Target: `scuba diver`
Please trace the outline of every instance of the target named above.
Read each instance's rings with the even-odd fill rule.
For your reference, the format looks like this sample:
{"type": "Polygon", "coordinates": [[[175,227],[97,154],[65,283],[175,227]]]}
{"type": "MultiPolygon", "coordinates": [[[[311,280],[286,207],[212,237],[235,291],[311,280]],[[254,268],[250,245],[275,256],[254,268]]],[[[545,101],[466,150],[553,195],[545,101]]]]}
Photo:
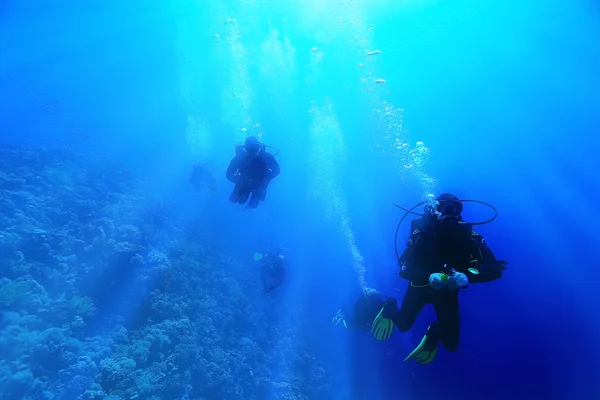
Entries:
{"type": "Polygon", "coordinates": [[[211,168],[210,163],[206,162],[198,162],[193,166],[193,170],[189,179],[189,183],[193,185],[196,192],[201,192],[206,189],[215,195],[218,193],[217,188],[217,182],[211,168]]]}
{"type": "MultiPolygon", "coordinates": [[[[364,288],[361,292],[358,298],[356,299],[352,311],[345,307],[341,308],[331,320],[336,325],[342,324],[345,328],[352,329],[357,329],[370,332],[373,328],[373,323],[380,315],[383,307],[388,299],[379,292],[374,289],[368,288],[364,288]]],[[[391,335],[393,328],[393,322],[389,319],[378,325],[374,334],[375,336],[380,335],[391,335]]]]}
{"type": "Polygon", "coordinates": [[[254,260],[260,262],[261,272],[261,279],[265,292],[269,293],[282,284],[285,277],[287,266],[287,261],[282,253],[286,248],[280,246],[274,251],[263,254],[259,253],[254,253],[254,260]]]}
{"type": "Polygon", "coordinates": [[[260,142],[257,138],[250,136],[245,141],[243,145],[236,145],[235,156],[230,162],[226,172],[226,178],[230,181],[235,184],[233,191],[230,196],[230,201],[245,204],[250,199],[246,208],[254,209],[258,206],[260,201],[264,201],[266,197],[267,188],[271,181],[280,174],[280,167],[273,154],[266,151],[266,146],[260,142]]]}
{"type": "Polygon", "coordinates": [[[377,340],[388,340],[390,333],[386,330],[392,323],[402,332],[408,332],[425,304],[432,304],[438,319],[430,324],[421,342],[404,360],[414,359],[423,365],[433,361],[437,354],[439,341],[449,352],[458,350],[460,330],[459,290],[467,288],[469,284],[489,282],[501,278],[507,262],[497,260],[481,235],[472,230],[473,225],[481,225],[494,221],[498,215],[497,210],[487,203],[475,200],[459,200],[454,194],[444,193],[436,198],[434,205],[426,205],[424,214],[417,214],[412,211],[427,202],[422,202],[407,211],[400,221],[396,230],[397,236],[400,225],[408,214],[416,214],[422,217],[412,221],[411,234],[403,254],[399,257],[396,243],[396,253],[400,269],[399,277],[410,281],[400,308],[398,308],[396,299],[388,299],[373,324],[373,334],[377,340]],[[462,221],[463,202],[472,202],[484,204],[492,208],[495,214],[489,221],[469,223],[462,221]]]}

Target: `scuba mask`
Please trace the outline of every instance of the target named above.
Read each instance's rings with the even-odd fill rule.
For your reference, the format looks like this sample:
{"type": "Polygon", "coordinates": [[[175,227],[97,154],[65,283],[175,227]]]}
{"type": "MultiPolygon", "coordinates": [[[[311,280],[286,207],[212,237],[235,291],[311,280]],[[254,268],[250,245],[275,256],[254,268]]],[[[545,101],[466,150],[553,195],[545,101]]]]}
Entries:
{"type": "Polygon", "coordinates": [[[459,201],[441,201],[435,208],[438,213],[439,213],[438,218],[443,217],[452,217],[456,218],[459,217],[463,209],[463,204],[459,201]]]}
{"type": "Polygon", "coordinates": [[[461,214],[463,210],[463,204],[455,195],[448,193],[444,193],[436,198],[431,204],[426,205],[424,209],[425,213],[423,217],[428,219],[432,224],[431,228],[435,228],[435,226],[440,225],[444,227],[453,227],[458,225],[462,220],[461,214]],[[426,218],[430,215],[432,218],[426,218]]]}
{"type": "Polygon", "coordinates": [[[425,211],[428,212],[434,216],[439,224],[445,227],[453,227],[458,225],[462,220],[461,213],[463,209],[463,206],[461,202],[457,200],[444,200],[442,201],[438,201],[434,207],[425,207],[425,211]]]}

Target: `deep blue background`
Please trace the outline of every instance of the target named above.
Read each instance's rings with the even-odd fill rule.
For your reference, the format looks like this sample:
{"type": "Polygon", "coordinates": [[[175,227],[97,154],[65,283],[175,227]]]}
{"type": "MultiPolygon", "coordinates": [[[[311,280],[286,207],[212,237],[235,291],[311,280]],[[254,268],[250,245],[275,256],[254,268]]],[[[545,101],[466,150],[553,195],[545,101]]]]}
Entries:
{"type": "MultiPolygon", "coordinates": [[[[597,399],[600,346],[595,339],[599,330],[598,235],[600,92],[600,7],[594,1],[376,1],[364,2],[183,2],[176,6],[150,2],[30,2],[2,1],[0,7],[0,134],[3,141],[33,146],[66,147],[98,153],[123,162],[152,191],[190,208],[190,217],[208,222],[237,257],[250,259],[252,252],[278,244],[288,245],[293,274],[281,295],[287,307],[285,323],[295,324],[342,378],[340,392],[352,388],[355,398],[466,399],[597,399]],[[366,335],[335,329],[328,322],[341,303],[352,301],[359,289],[347,238],[350,231],[363,258],[368,284],[391,296],[401,296],[407,283],[398,280],[392,238],[400,212],[390,205],[394,201],[410,207],[426,194],[415,177],[424,172],[436,180],[435,193],[448,192],[493,203],[501,212],[497,221],[479,230],[499,258],[511,261],[503,280],[471,287],[462,294],[462,346],[456,354],[441,351],[435,364],[425,367],[400,361],[418,341],[432,317],[431,309],[424,312],[411,332],[381,344],[366,335]],[[229,188],[221,173],[232,154],[237,124],[224,116],[223,101],[231,87],[227,83],[242,70],[248,77],[240,87],[252,95],[246,110],[261,127],[265,140],[281,149],[282,175],[272,185],[267,202],[254,212],[244,212],[226,201],[229,188]],[[209,124],[214,146],[211,155],[218,168],[221,192],[218,198],[197,197],[187,188],[187,175],[195,157],[185,139],[186,117],[191,114],[209,124]],[[431,153],[424,167],[403,172],[397,168],[392,144],[384,138],[371,116],[384,100],[405,111],[401,138],[412,146],[422,140],[431,153]],[[311,105],[332,107],[326,114],[337,121],[342,135],[336,146],[321,150],[331,164],[316,156],[318,118],[308,112],[311,105]],[[282,46],[286,37],[294,51],[267,53],[262,45],[274,29],[282,46]],[[222,46],[228,31],[226,18],[236,18],[239,35],[236,48],[222,46]],[[314,178],[315,171],[335,172],[333,185],[314,178]],[[388,83],[361,82],[369,71],[388,83]],[[294,313],[310,316],[310,325],[295,322],[294,313]],[[375,141],[384,143],[386,155],[371,151],[375,141]],[[193,104],[183,98],[182,87],[193,93],[193,104]],[[268,62],[281,66],[265,73],[261,68],[268,62]],[[382,54],[366,59],[365,50],[377,50],[382,54]],[[342,199],[343,209],[334,207],[334,198],[342,199]],[[315,51],[324,57],[315,65],[315,51]],[[314,197],[315,184],[323,195],[314,197]]],[[[465,216],[483,217],[487,211],[468,205],[465,216]]],[[[407,236],[408,223],[402,231],[401,244],[407,236]]]]}

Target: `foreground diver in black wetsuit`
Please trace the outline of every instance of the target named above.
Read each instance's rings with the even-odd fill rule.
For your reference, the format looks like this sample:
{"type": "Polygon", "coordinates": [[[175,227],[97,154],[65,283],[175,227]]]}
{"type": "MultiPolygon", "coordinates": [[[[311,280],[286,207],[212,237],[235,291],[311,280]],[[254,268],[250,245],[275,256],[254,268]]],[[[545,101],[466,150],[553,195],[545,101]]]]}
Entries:
{"type": "MultiPolygon", "coordinates": [[[[432,304],[438,319],[430,324],[421,342],[405,360],[414,359],[423,365],[433,361],[437,353],[439,341],[449,351],[456,351],[459,345],[460,327],[460,318],[458,292],[469,284],[487,282],[501,278],[506,262],[497,260],[481,235],[471,229],[473,225],[482,223],[463,223],[461,214],[465,200],[460,200],[454,195],[446,193],[437,197],[435,206],[426,206],[424,215],[412,223],[411,234],[403,254],[399,257],[398,262],[401,269],[399,275],[410,282],[399,310],[395,299],[388,299],[373,323],[373,333],[377,340],[387,340],[394,325],[402,332],[408,332],[425,304],[432,304]]],[[[405,216],[413,211],[415,205],[405,216]]],[[[470,200],[472,202],[486,203],[470,200]]]]}
{"type": "Polygon", "coordinates": [[[265,150],[265,145],[259,142],[257,138],[250,136],[245,141],[243,145],[237,145],[234,158],[231,160],[226,172],[226,178],[230,181],[235,184],[233,191],[230,196],[230,201],[244,204],[250,199],[246,207],[252,209],[258,207],[260,201],[264,201],[266,197],[267,188],[271,181],[280,174],[280,167],[274,156],[265,150]]]}

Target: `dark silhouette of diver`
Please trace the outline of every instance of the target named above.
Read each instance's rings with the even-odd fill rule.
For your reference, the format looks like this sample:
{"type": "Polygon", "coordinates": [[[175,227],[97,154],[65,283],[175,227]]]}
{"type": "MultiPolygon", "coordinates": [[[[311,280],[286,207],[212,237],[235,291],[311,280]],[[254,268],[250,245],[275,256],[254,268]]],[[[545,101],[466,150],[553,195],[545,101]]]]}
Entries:
{"type": "Polygon", "coordinates": [[[371,331],[373,323],[376,318],[387,301],[386,297],[376,290],[371,288],[364,288],[356,299],[352,308],[342,307],[331,320],[336,325],[342,324],[345,328],[352,329],[356,329],[364,331],[371,331]]]}
{"type": "Polygon", "coordinates": [[[208,162],[197,162],[193,167],[193,169],[189,179],[189,183],[193,185],[196,192],[202,192],[205,188],[212,193],[217,195],[217,182],[210,165],[208,162]]]}
{"type": "Polygon", "coordinates": [[[265,145],[259,142],[257,138],[251,136],[246,139],[244,145],[236,145],[235,156],[230,162],[226,172],[226,178],[235,184],[233,191],[230,196],[230,201],[245,204],[250,199],[246,207],[252,209],[256,208],[260,202],[265,200],[268,186],[272,180],[280,174],[280,167],[274,156],[265,150],[265,145]]]}
{"type": "Polygon", "coordinates": [[[260,262],[261,281],[264,289],[268,294],[276,288],[280,286],[284,281],[287,267],[287,262],[282,252],[286,249],[281,246],[274,250],[274,251],[263,254],[257,253],[254,256],[255,261],[260,262]]]}
{"type": "MultiPolygon", "coordinates": [[[[473,225],[479,225],[493,221],[497,216],[497,210],[489,204],[475,200],[460,200],[453,194],[446,193],[437,197],[434,206],[425,206],[425,213],[418,219],[412,221],[411,233],[404,251],[398,258],[400,268],[399,277],[410,281],[399,310],[395,299],[388,299],[373,323],[373,333],[377,340],[388,340],[394,325],[402,332],[409,331],[425,304],[432,304],[438,319],[430,324],[421,342],[404,360],[414,359],[423,365],[432,362],[437,354],[439,341],[449,352],[458,350],[460,332],[459,289],[465,289],[470,284],[488,282],[501,278],[506,265],[506,261],[498,261],[481,235],[472,229],[473,225]],[[467,223],[462,220],[463,201],[481,203],[492,207],[495,213],[494,217],[488,221],[476,223],[467,223]]],[[[426,202],[421,202],[407,212],[400,222],[417,207],[426,202]]]]}

